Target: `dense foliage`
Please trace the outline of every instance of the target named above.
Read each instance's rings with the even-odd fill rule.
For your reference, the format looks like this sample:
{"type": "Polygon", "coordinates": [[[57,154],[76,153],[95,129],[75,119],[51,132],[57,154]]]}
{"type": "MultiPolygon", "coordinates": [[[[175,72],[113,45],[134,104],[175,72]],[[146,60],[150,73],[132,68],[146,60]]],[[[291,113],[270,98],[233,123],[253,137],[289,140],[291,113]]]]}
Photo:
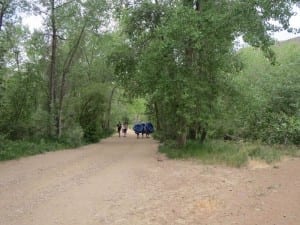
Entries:
{"type": "Polygon", "coordinates": [[[273,42],[267,32],[281,29],[268,22],[272,19],[278,20],[283,28],[288,28],[288,20],[291,13],[291,1],[279,1],[275,2],[265,1],[192,1],[185,0],[181,1],[164,1],[160,2],[142,1],[126,8],[121,20],[122,30],[126,38],[116,49],[112,56],[118,81],[132,96],[146,96],[148,103],[148,114],[155,120],[162,139],[176,139],[179,146],[185,145],[187,138],[199,138],[202,142],[209,133],[217,132],[214,124],[223,114],[220,110],[224,104],[222,96],[227,95],[229,101],[236,94],[231,80],[233,75],[242,69],[241,60],[235,49],[234,40],[240,35],[251,45],[261,50],[269,62],[270,66],[276,64],[275,54],[271,47],[273,42]]]}
{"type": "Polygon", "coordinates": [[[118,121],[128,120],[132,123],[143,120],[151,120],[155,125],[158,137],[164,140],[176,140],[179,146],[185,145],[187,139],[199,139],[203,142],[207,136],[218,138],[226,133],[245,138],[258,139],[270,143],[290,143],[299,144],[300,127],[299,114],[299,43],[272,48],[273,41],[268,32],[289,28],[289,19],[292,14],[292,6],[300,1],[292,0],[268,1],[264,0],[248,1],[167,0],[159,1],[142,0],[134,1],[76,0],[72,1],[56,0],[2,0],[0,4],[0,138],[8,143],[44,140],[62,143],[73,146],[88,142],[94,142],[111,133],[118,121]],[[40,15],[44,22],[39,29],[32,31],[23,25],[22,18],[30,15],[40,15]],[[242,37],[246,42],[255,47],[237,51],[235,41],[237,37],[242,37]],[[278,26],[270,22],[276,19],[278,26]]]}
{"type": "Polygon", "coordinates": [[[300,67],[300,43],[298,38],[293,41],[279,44],[274,47],[277,57],[277,64],[272,67],[259,51],[251,48],[248,48],[241,51],[241,56],[245,64],[244,69],[233,79],[233,85],[239,88],[238,93],[235,97],[235,108],[232,109],[232,115],[228,114],[232,130],[238,135],[246,138],[259,139],[267,143],[296,144],[300,144],[300,79],[299,75],[300,67]]]}
{"type": "Polygon", "coordinates": [[[53,140],[73,146],[89,142],[94,142],[111,133],[116,123],[124,117],[129,117],[126,110],[133,107],[124,97],[122,90],[115,85],[113,78],[113,67],[107,62],[111,51],[111,46],[120,40],[118,36],[105,28],[109,22],[111,9],[106,1],[42,1],[38,0],[32,1],[25,1],[5,0],[0,2],[0,42],[0,137],[11,140],[26,140],[35,142],[40,139],[53,140]],[[22,24],[21,19],[32,14],[41,14],[44,22],[39,29],[32,32],[22,24]]]}

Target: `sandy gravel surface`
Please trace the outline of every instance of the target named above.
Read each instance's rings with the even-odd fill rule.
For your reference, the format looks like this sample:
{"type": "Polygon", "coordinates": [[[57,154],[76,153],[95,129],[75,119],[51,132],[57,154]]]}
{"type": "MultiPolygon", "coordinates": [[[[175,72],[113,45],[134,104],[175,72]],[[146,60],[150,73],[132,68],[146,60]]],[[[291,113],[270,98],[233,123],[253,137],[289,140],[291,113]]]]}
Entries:
{"type": "Polygon", "coordinates": [[[151,139],[138,139],[131,133],[127,138],[114,136],[99,143],[72,150],[59,151],[0,163],[0,225],[135,225],[177,225],[181,224],[196,225],[300,225],[300,159],[288,159],[274,166],[265,166],[259,163],[252,163],[247,168],[237,169],[220,166],[213,166],[203,165],[198,162],[169,160],[157,153],[158,143],[151,139]]]}

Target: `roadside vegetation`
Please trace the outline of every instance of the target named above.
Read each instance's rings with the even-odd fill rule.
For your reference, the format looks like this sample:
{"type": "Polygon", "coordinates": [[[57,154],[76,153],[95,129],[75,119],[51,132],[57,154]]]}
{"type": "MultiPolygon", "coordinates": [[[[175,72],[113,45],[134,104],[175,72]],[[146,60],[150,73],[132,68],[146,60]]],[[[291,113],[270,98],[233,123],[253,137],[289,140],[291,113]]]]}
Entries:
{"type": "Polygon", "coordinates": [[[56,142],[52,140],[50,141],[46,141],[43,139],[38,142],[36,141],[16,140],[14,141],[2,138],[1,137],[0,150],[0,161],[15,159],[17,159],[26,156],[34,155],[56,150],[69,148],[72,147],[65,143],[62,143],[56,142]]]}
{"type": "MultiPolygon", "coordinates": [[[[169,158],[183,159],[192,158],[197,159],[204,163],[215,164],[224,164],[230,166],[238,167],[245,166],[251,160],[260,160],[270,164],[279,161],[283,156],[296,157],[300,157],[300,82],[298,73],[300,70],[300,39],[298,38],[292,40],[275,44],[272,48],[276,54],[276,64],[272,65],[266,60],[261,51],[250,47],[239,50],[240,62],[243,68],[232,78],[231,82],[232,88],[230,94],[219,98],[219,110],[208,130],[208,140],[201,142],[200,137],[196,138],[190,138],[196,135],[190,136],[186,145],[180,148],[175,141],[167,141],[161,145],[159,151],[166,154],[169,158]]],[[[155,135],[161,140],[160,134],[155,135]]]]}
{"type": "Polygon", "coordinates": [[[183,148],[176,147],[176,143],[172,142],[167,142],[159,146],[159,152],[166,154],[167,157],[174,159],[195,159],[200,161],[206,164],[223,164],[229,166],[235,167],[239,167],[246,166],[249,160],[254,160],[263,161],[269,164],[277,162],[286,156],[291,157],[300,157],[300,148],[293,145],[289,146],[285,145],[268,145],[260,143],[248,142],[225,142],[222,140],[208,140],[207,142],[201,143],[193,141],[189,141],[183,148]]]}

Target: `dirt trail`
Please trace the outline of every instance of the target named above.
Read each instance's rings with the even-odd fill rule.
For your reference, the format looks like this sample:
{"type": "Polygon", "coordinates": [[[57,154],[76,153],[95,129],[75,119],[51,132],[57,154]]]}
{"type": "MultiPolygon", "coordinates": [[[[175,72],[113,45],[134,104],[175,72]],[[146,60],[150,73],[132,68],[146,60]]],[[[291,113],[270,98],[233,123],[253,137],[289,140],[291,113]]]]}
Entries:
{"type": "Polygon", "coordinates": [[[155,225],[197,224],[204,225],[300,225],[300,159],[291,159],[283,161],[275,167],[258,168],[259,166],[237,169],[220,166],[209,166],[190,161],[167,160],[162,156],[157,154],[158,143],[151,139],[137,139],[131,132],[127,138],[114,136],[99,143],[72,150],[61,151],[0,163],[0,225],[144,225],[148,224],[155,225]]]}

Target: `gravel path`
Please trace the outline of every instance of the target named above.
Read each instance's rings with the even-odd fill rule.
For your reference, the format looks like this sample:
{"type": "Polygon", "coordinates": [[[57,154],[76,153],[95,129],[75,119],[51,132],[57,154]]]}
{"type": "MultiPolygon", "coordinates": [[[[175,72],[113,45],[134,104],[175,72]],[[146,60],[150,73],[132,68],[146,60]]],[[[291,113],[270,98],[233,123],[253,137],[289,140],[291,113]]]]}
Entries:
{"type": "Polygon", "coordinates": [[[169,160],[157,153],[158,143],[151,139],[138,139],[130,132],[127,138],[114,136],[105,140],[100,143],[76,149],[53,152],[36,156],[0,163],[0,225],[148,225],[175,225],[179,224],[196,225],[300,225],[300,159],[287,159],[273,167],[260,164],[252,164],[246,168],[237,169],[220,166],[213,166],[203,165],[194,161],[183,161],[169,160]]]}

